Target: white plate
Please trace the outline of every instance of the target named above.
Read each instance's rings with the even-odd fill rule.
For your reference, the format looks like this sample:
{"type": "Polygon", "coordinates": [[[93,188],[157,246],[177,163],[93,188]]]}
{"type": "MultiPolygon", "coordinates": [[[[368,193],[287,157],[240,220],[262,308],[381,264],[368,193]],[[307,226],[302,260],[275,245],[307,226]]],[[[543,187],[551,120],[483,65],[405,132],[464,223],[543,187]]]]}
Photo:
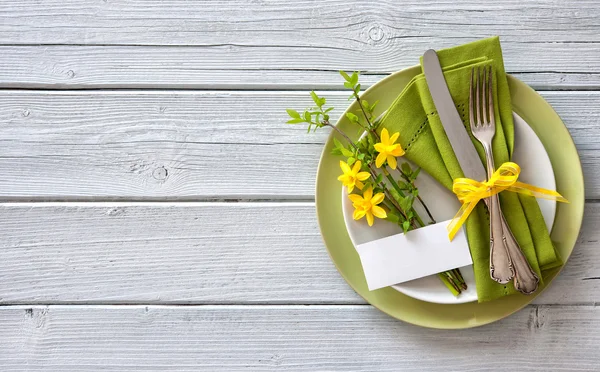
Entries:
{"type": "MultiPolygon", "coordinates": [[[[556,185],[552,166],[544,146],[529,125],[517,114],[513,113],[515,128],[515,148],[512,160],[521,166],[520,180],[543,188],[554,190],[556,185]]],[[[477,295],[472,265],[460,269],[468,286],[467,290],[457,297],[453,296],[438,278],[434,275],[391,286],[395,289],[411,297],[428,302],[447,304],[455,304],[476,301],[477,295]]],[[[460,204],[454,195],[422,170],[416,182],[419,189],[419,193],[426,203],[437,221],[442,221],[451,219],[459,208],[460,204]]],[[[370,241],[399,233],[401,229],[397,226],[384,220],[376,220],[374,226],[369,227],[364,219],[355,222],[352,217],[353,209],[352,204],[347,195],[347,190],[342,188],[342,205],[345,222],[350,238],[355,246],[370,241]]],[[[549,231],[551,230],[556,210],[556,201],[537,199],[549,231]]],[[[415,207],[422,217],[426,215],[416,202],[415,207]]]]}

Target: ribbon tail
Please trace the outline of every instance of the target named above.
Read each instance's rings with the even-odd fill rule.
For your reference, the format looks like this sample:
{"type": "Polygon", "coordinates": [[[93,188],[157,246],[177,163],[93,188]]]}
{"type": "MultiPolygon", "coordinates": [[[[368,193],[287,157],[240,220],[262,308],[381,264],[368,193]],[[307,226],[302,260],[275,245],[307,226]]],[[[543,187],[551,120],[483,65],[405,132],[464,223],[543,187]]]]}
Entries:
{"type": "Polygon", "coordinates": [[[448,234],[450,241],[452,241],[457,232],[458,232],[464,223],[479,201],[480,200],[475,200],[467,203],[463,203],[460,209],[447,226],[447,230],[449,234],[448,234]]]}
{"type": "Polygon", "coordinates": [[[554,200],[560,202],[569,203],[569,201],[556,191],[542,188],[534,186],[524,183],[517,181],[511,186],[506,189],[509,191],[514,192],[539,198],[550,200],[554,200]]]}

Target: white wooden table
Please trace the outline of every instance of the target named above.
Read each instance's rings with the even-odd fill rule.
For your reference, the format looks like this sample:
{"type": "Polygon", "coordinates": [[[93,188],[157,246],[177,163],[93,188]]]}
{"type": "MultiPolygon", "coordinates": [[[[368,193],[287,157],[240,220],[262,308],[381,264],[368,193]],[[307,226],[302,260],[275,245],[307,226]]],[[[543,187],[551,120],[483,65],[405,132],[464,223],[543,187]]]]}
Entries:
{"type": "Polygon", "coordinates": [[[0,1],[0,371],[313,371],[482,370],[573,371],[600,370],[600,203],[600,2],[593,0],[397,1],[333,0],[275,1],[97,0],[0,1]],[[326,90],[334,106],[342,109],[347,103],[337,70],[362,70],[364,87],[397,70],[416,64],[424,49],[448,47],[496,34],[501,36],[507,70],[540,91],[564,119],[578,147],[586,176],[587,213],[578,244],[565,270],[548,291],[527,308],[495,324],[465,331],[442,331],[419,328],[392,319],[365,303],[338,275],[321,241],[314,210],[314,184],[317,163],[327,132],[307,135],[303,128],[284,125],[286,107],[305,108],[309,89],[326,90]]]}

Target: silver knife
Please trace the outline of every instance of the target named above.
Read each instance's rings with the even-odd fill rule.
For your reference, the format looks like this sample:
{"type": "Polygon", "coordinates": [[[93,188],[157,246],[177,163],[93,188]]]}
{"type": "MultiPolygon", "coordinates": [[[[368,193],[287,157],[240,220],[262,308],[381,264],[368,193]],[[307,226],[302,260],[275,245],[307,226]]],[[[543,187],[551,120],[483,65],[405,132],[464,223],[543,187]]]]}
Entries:
{"type": "MultiPolygon", "coordinates": [[[[451,95],[445,80],[438,56],[434,50],[427,50],[423,57],[423,69],[428,86],[443,127],[465,176],[472,179],[482,181],[487,179],[487,174],[476,150],[464,126],[451,95]]],[[[513,234],[503,234],[502,238],[491,241],[490,258],[490,272],[493,279],[503,284],[508,282],[513,276],[514,270],[507,242],[505,236],[513,234]]],[[[501,231],[509,230],[507,224],[501,231]]],[[[518,252],[522,254],[517,246],[518,252]]]]}

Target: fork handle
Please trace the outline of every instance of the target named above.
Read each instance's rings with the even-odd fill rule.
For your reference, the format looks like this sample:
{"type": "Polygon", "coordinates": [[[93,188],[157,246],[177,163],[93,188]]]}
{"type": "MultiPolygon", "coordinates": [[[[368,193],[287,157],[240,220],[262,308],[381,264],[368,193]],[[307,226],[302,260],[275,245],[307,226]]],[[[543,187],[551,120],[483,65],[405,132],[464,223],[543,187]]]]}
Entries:
{"type": "MultiPolygon", "coordinates": [[[[486,199],[490,215],[490,275],[492,279],[499,283],[504,284],[508,283],[515,275],[515,270],[506,245],[506,241],[504,233],[502,213],[497,193],[486,199]]],[[[486,154],[488,178],[490,178],[494,172],[493,153],[490,145],[485,144],[484,147],[486,154]]]]}
{"type": "Polygon", "coordinates": [[[515,270],[514,283],[515,289],[524,294],[531,294],[537,290],[539,283],[539,278],[532,269],[522,252],[519,245],[511,231],[503,215],[502,216],[502,220],[505,239],[506,237],[506,247],[513,263],[515,270]]]}

